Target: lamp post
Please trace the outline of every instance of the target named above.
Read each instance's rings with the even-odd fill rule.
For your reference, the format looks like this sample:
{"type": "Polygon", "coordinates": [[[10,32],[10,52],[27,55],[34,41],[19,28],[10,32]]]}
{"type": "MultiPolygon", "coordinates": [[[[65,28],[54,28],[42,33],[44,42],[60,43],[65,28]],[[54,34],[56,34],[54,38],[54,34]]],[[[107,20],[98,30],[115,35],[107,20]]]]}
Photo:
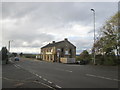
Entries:
{"type": "MultiPolygon", "coordinates": [[[[93,20],[94,26],[94,46],[95,44],[95,10],[93,9],[90,10],[93,12],[93,19],[94,21],[93,20]]],[[[96,64],[95,59],[95,46],[93,51],[94,53],[94,62],[93,60],[94,64],[96,64]]]]}

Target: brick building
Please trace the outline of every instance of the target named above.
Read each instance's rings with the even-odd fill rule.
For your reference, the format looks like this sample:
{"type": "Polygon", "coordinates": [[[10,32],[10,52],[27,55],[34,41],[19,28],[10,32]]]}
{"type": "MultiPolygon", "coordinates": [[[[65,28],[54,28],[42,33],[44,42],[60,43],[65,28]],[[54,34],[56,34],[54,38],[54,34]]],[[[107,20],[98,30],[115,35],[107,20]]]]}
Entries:
{"type": "Polygon", "coordinates": [[[40,56],[42,60],[44,60],[54,62],[63,62],[64,63],[66,59],[68,63],[70,61],[75,61],[76,52],[76,48],[71,42],[70,43],[66,37],[63,41],[57,42],[53,41],[53,42],[48,44],[45,46],[41,48],[41,55],[40,56]]]}

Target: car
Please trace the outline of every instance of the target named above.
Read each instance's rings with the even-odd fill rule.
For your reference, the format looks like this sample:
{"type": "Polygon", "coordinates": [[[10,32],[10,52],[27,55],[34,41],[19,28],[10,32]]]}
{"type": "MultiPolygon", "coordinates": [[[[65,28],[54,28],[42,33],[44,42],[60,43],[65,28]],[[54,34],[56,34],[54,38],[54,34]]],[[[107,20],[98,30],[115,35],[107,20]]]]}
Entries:
{"type": "Polygon", "coordinates": [[[82,61],[77,61],[76,64],[85,65],[89,63],[88,60],[80,60],[82,61]]]}
{"type": "Polygon", "coordinates": [[[76,64],[80,64],[80,61],[76,61],[76,64]]]}
{"type": "Polygon", "coordinates": [[[19,57],[15,57],[15,61],[19,61],[19,57]]]}
{"type": "Polygon", "coordinates": [[[81,64],[80,62],[81,65],[85,65],[89,63],[89,61],[87,60],[81,60],[81,64]]]}

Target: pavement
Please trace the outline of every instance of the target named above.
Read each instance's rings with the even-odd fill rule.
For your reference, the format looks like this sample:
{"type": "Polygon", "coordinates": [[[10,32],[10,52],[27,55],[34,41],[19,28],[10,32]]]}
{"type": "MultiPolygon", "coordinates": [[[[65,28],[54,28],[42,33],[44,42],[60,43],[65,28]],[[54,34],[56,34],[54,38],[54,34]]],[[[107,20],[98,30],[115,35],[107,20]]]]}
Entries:
{"type": "Polygon", "coordinates": [[[3,69],[2,74],[3,75],[2,80],[2,87],[5,88],[47,88],[51,89],[66,88],[108,88],[113,89],[118,88],[118,82],[120,81],[118,78],[118,67],[114,66],[103,66],[85,65],[69,64],[55,63],[49,62],[32,59],[21,58],[20,61],[13,61],[12,59],[12,63],[6,64],[8,65],[3,65],[3,69]]]}

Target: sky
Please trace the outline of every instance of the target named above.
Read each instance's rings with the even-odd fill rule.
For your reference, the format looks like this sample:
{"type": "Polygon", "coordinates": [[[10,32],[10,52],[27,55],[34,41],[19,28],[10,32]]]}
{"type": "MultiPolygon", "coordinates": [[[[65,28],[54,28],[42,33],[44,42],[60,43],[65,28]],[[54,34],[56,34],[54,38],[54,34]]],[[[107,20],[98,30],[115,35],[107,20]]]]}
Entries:
{"type": "Polygon", "coordinates": [[[116,2],[3,2],[1,3],[0,4],[0,15],[0,28],[2,28],[2,30],[0,30],[0,35],[3,37],[0,37],[0,48],[4,46],[8,47],[8,42],[10,39],[11,43],[11,47],[10,51],[13,52],[34,53],[39,54],[40,52],[40,48],[45,45],[51,43],[53,42],[51,41],[56,41],[56,42],[64,40],[64,38],[68,38],[68,40],[76,46],[76,53],[79,54],[84,50],[86,50],[90,51],[92,47],[93,43],[93,29],[94,31],[93,24],[93,12],[89,9],[93,8],[95,11],[95,15],[96,23],[95,21],[96,29],[96,37],[98,33],[100,28],[104,25],[106,20],[110,19],[110,17],[117,13],[118,9],[118,3],[116,2]]]}

